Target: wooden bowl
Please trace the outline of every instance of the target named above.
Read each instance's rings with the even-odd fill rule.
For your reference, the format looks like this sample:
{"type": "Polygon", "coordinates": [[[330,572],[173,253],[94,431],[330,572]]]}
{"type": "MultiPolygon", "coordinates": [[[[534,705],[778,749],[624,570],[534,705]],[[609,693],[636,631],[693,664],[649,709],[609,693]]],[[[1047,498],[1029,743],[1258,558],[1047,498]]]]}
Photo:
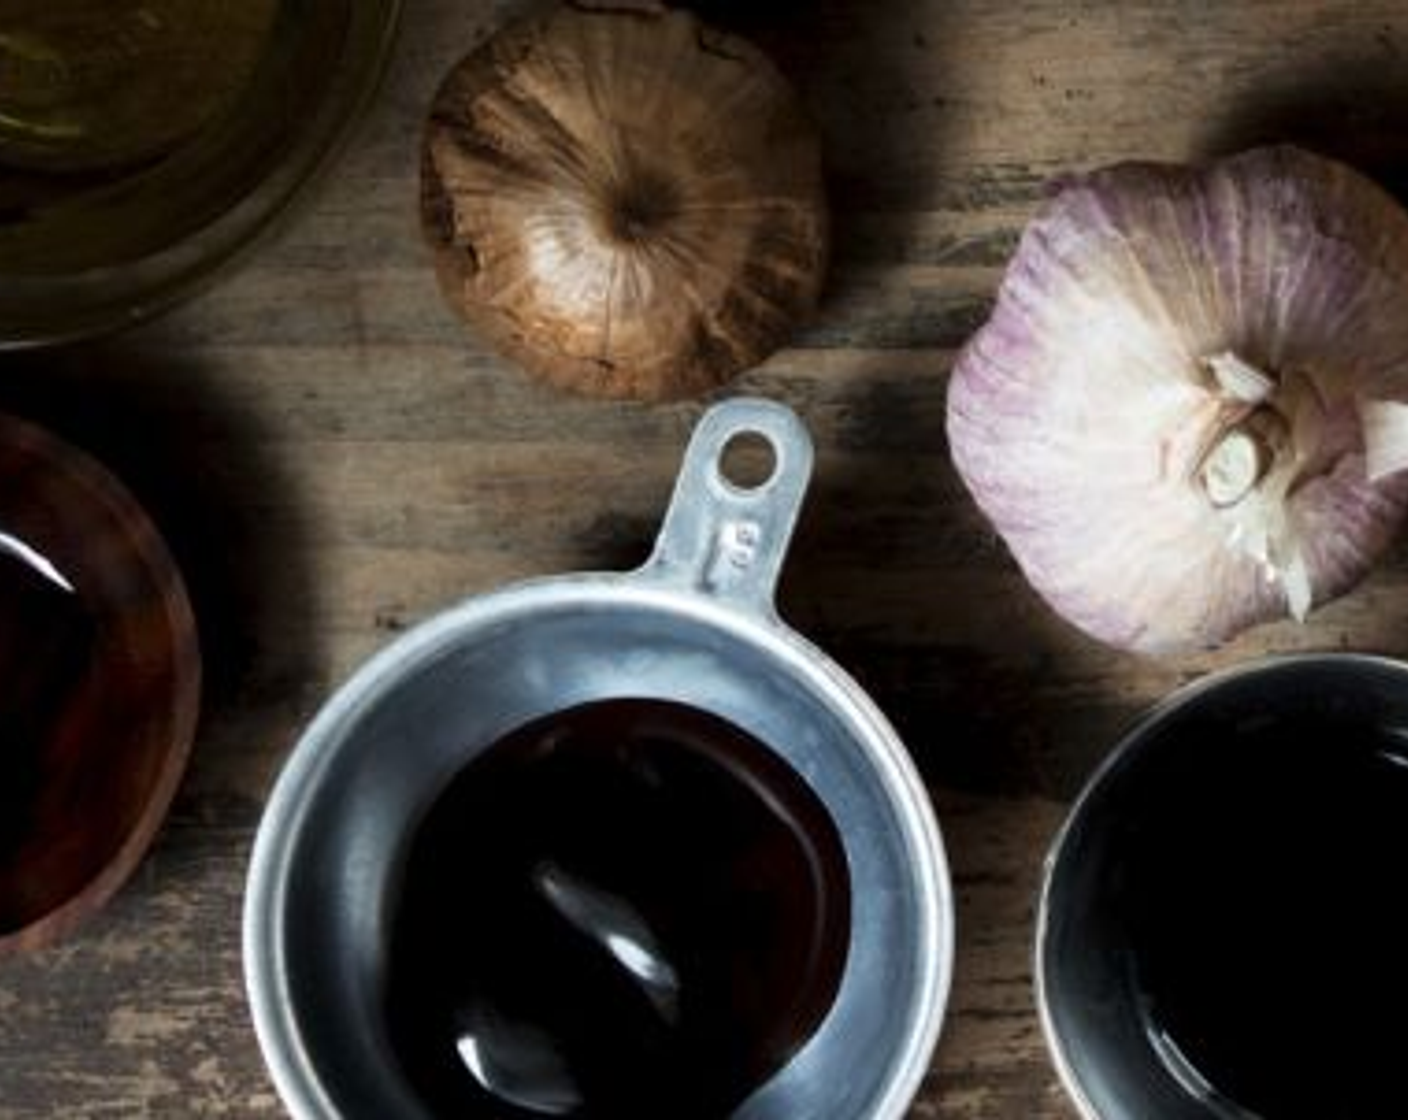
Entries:
{"type": "Polygon", "coordinates": [[[201,667],[194,617],[179,573],[153,525],[128,492],[92,459],[28,423],[0,415],[0,955],[53,942],[107,902],[139,863],[170,804],[188,758],[199,707],[201,667]]]}

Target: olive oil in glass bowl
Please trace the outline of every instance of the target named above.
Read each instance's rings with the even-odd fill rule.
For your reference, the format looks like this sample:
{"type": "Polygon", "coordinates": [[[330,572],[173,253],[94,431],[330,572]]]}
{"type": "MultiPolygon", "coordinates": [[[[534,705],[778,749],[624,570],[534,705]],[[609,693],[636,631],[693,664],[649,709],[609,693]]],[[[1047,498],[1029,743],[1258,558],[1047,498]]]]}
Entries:
{"type": "Polygon", "coordinates": [[[371,94],[384,66],[401,0],[6,0],[0,13],[0,348],[33,345],[97,333],[141,319],[198,288],[267,227],[325,161],[371,94]]]}

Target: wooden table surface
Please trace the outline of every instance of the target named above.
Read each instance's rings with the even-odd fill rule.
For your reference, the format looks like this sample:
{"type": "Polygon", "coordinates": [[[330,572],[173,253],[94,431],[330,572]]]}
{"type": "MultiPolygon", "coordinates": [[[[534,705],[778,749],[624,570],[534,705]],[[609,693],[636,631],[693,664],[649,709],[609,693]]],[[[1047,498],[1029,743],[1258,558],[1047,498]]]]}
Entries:
{"type": "MultiPolygon", "coordinates": [[[[712,7],[763,42],[802,89],[825,135],[836,217],[835,268],[819,315],[792,347],[731,387],[787,401],[810,423],[819,448],[818,475],[782,591],[784,614],[858,676],[893,718],[929,780],[952,859],[959,906],[959,960],[945,1037],[914,1117],[1070,1117],[1043,1051],[1029,983],[1033,901],[1043,852],[1073,792],[1130,716],[1181,682],[1268,650],[1350,647],[1408,655],[1408,550],[1306,627],[1277,624],[1216,653],[1154,663],[1098,647],[1048,612],[976,514],[948,463],[944,437],[944,383],[955,350],[982,319],[1019,229],[1052,174],[1127,157],[1202,157],[1266,140],[1294,140],[1349,158],[1400,191],[1408,184],[1408,15],[1401,0],[1315,2],[880,0],[741,1],[712,7]]],[[[359,661],[394,634],[459,597],[533,574],[633,566],[648,547],[699,403],[660,407],[603,404],[554,396],[486,352],[441,305],[414,221],[418,125],[439,75],[514,5],[472,0],[410,0],[402,39],[376,107],[315,197],[233,277],[187,307],[124,338],[0,362],[0,407],[42,419],[107,460],[153,510],[187,571],[201,619],[210,680],[191,773],[152,856],[113,906],[60,948],[0,965],[0,1117],[279,1116],[248,1022],[239,962],[239,906],[250,845],[267,789],[306,718],[359,661]]]]}

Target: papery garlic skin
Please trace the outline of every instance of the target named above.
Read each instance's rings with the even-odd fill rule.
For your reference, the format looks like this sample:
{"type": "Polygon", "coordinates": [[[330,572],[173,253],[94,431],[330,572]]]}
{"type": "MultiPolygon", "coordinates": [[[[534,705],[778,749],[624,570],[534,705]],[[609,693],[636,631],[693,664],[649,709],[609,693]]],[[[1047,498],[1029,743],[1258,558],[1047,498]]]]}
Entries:
{"type": "Polygon", "coordinates": [[[654,0],[579,0],[551,6],[506,26],[451,71],[436,96],[424,140],[421,213],[444,296],[497,350],[554,385],[588,395],[660,400],[708,393],[784,345],[817,303],[829,253],[829,221],[823,185],[819,136],[784,77],[755,46],[654,0]]]}
{"type": "Polygon", "coordinates": [[[1094,636],[1115,646],[1157,652],[1216,645],[1256,622],[1305,611],[1354,587],[1386,548],[1408,505],[1408,216],[1378,187],[1343,165],[1288,147],[1252,150],[1201,169],[1142,163],[1123,164],[1064,180],[1025,232],[990,319],[958,358],[948,390],[948,437],[955,465],[980,506],[1006,541],[1029,581],[1057,611],[1094,636]]]}

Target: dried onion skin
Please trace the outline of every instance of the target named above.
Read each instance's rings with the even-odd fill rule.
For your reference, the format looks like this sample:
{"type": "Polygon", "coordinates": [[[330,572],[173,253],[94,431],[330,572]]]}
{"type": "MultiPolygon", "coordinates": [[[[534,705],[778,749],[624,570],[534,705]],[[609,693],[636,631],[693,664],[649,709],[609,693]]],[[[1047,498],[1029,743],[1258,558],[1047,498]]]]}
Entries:
{"type": "Polygon", "coordinates": [[[500,352],[558,387],[589,395],[654,400],[693,396],[713,390],[784,345],[815,306],[827,263],[829,229],[817,134],[790,87],[766,57],[749,43],[706,27],[690,13],[630,2],[605,5],[565,4],[501,30],[451,72],[434,100],[423,151],[422,216],[446,299],[500,352]]]}

